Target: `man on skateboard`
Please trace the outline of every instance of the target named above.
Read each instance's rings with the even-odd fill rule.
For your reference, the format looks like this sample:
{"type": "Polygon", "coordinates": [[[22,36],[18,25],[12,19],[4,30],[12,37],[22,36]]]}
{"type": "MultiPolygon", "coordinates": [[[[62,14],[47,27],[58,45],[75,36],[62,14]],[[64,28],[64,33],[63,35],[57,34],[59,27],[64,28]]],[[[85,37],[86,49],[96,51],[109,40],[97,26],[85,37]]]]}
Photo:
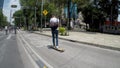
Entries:
{"type": "Polygon", "coordinates": [[[50,20],[50,24],[52,36],[53,47],[58,49],[58,32],[59,20],[54,14],[50,20]],[[55,40],[56,38],[56,42],[55,40]]]}
{"type": "Polygon", "coordinates": [[[58,32],[59,20],[56,16],[53,15],[51,19],[50,20],[50,24],[52,36],[52,40],[53,44],[52,48],[58,51],[63,52],[65,51],[61,48],[59,47],[58,46],[58,32]]]}

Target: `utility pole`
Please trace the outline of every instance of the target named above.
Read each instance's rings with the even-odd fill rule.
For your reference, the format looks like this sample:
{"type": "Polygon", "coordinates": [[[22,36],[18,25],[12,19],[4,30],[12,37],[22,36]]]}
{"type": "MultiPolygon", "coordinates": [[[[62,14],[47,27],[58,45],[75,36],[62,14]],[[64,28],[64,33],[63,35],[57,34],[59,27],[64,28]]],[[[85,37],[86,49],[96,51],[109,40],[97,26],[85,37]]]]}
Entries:
{"type": "Polygon", "coordinates": [[[10,9],[10,23],[11,23],[12,11],[12,9],[10,9]]]}
{"type": "Polygon", "coordinates": [[[69,31],[70,29],[70,16],[71,12],[70,12],[71,0],[70,1],[68,0],[68,22],[67,27],[69,31]]]}
{"type": "Polygon", "coordinates": [[[36,24],[37,21],[36,12],[37,6],[36,8],[38,1],[39,0],[36,0],[35,11],[35,29],[37,29],[37,22],[36,24]]]}
{"type": "Polygon", "coordinates": [[[43,13],[42,15],[43,9],[43,0],[42,0],[41,9],[41,25],[40,32],[42,32],[42,21],[43,13]]]}
{"type": "Polygon", "coordinates": [[[35,21],[34,19],[35,23],[35,30],[37,28],[36,25],[36,5],[35,8],[35,13],[34,17],[35,15],[35,21]]]}

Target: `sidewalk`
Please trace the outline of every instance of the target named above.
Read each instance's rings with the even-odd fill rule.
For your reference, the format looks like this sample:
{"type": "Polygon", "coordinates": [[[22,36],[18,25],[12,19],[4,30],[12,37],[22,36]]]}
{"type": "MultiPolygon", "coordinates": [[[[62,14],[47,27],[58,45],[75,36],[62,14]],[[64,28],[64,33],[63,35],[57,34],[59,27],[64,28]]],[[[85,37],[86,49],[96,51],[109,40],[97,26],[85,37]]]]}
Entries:
{"type": "MultiPolygon", "coordinates": [[[[70,36],[63,36],[59,35],[60,40],[61,39],[68,40],[74,42],[82,43],[91,45],[99,47],[111,49],[115,50],[119,50],[120,52],[120,36],[118,35],[113,35],[100,33],[90,32],[71,32],[70,30],[69,35],[70,36]]],[[[35,31],[35,33],[47,36],[51,36],[51,31],[42,31],[44,32],[35,31]]]]}

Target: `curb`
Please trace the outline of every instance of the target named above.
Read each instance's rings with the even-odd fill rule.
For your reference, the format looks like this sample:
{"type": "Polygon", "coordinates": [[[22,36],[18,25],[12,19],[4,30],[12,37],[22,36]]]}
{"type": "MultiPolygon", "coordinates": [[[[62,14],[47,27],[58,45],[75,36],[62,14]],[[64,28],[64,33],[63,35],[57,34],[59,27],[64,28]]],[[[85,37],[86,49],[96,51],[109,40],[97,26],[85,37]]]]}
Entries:
{"type": "MultiPolygon", "coordinates": [[[[65,40],[69,41],[74,42],[85,44],[92,46],[94,46],[102,48],[109,49],[113,50],[120,51],[120,48],[109,46],[99,44],[91,43],[80,41],[68,39],[63,38],[59,37],[59,39],[65,40]]],[[[33,32],[33,33],[45,36],[51,37],[51,35],[44,34],[40,33],[33,32]]]]}

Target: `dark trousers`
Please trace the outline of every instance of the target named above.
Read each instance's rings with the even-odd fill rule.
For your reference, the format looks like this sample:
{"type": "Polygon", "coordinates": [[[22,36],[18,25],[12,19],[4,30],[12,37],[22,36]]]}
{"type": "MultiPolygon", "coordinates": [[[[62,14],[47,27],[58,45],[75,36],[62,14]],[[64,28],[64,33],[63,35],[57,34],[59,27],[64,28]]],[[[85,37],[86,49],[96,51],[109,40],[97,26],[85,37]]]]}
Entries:
{"type": "Polygon", "coordinates": [[[52,36],[53,47],[54,46],[58,46],[58,30],[54,29],[51,28],[52,36]]]}

